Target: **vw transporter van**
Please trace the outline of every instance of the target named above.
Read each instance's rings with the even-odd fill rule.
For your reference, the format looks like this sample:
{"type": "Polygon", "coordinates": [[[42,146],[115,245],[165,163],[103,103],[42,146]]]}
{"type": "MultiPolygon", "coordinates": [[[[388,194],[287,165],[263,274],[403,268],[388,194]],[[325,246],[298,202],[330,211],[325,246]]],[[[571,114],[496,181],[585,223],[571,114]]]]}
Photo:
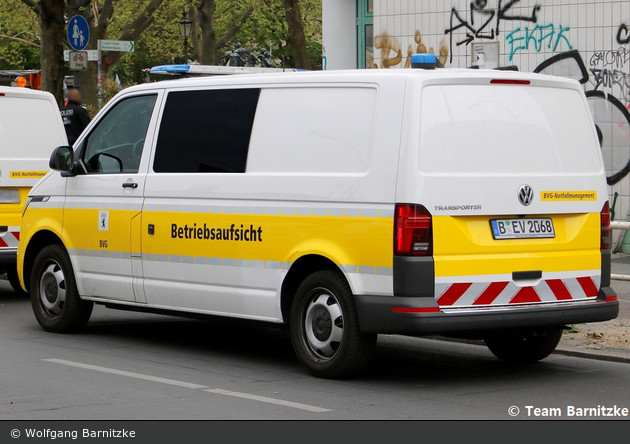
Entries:
{"type": "Polygon", "coordinates": [[[483,339],[496,356],[506,361],[531,362],[546,358],[555,348],[566,324],[611,320],[618,315],[618,300],[610,285],[610,218],[604,169],[595,127],[581,86],[573,80],[528,73],[448,69],[402,69],[241,75],[174,80],[136,86],[122,91],[101,111],[72,148],[57,147],[49,162],[54,171],[32,190],[24,215],[18,265],[25,288],[29,289],[36,318],[45,330],[56,332],[76,331],[87,323],[94,304],[168,314],[225,316],[287,325],[298,358],[313,375],[327,378],[349,376],[364,368],[374,352],[377,334],[436,335],[483,339]]]}

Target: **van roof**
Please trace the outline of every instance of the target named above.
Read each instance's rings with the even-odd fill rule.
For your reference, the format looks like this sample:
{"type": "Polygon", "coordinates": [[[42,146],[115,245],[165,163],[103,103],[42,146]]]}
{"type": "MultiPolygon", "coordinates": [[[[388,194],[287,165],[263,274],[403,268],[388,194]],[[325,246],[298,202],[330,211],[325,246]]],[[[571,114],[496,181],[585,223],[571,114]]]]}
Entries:
{"type": "Polygon", "coordinates": [[[25,97],[30,98],[50,100],[54,100],[54,96],[50,92],[38,90],[27,88],[14,87],[4,86],[0,86],[0,94],[7,96],[16,97],[25,97]]]}
{"type": "Polygon", "coordinates": [[[484,79],[525,80],[549,86],[578,87],[580,83],[570,78],[524,72],[493,70],[448,68],[427,70],[408,68],[406,69],[391,69],[315,71],[229,75],[195,77],[161,81],[133,86],[125,89],[124,93],[143,90],[166,89],[221,85],[246,85],[251,84],[260,85],[314,83],[324,82],[329,83],[339,82],[344,83],[359,82],[363,83],[404,82],[408,79],[457,81],[458,83],[467,79],[484,79]]]}

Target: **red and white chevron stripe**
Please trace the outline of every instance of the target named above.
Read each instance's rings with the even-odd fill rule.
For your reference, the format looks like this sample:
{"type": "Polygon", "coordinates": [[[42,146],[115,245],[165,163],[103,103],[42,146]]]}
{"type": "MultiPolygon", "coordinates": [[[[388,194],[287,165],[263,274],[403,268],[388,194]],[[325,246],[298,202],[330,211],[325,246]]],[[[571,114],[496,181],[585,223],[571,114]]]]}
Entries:
{"type": "MultiPolygon", "coordinates": [[[[600,274],[595,274],[572,277],[557,277],[553,276],[545,277],[533,285],[518,285],[513,282],[510,275],[506,275],[503,279],[494,279],[490,282],[479,282],[480,276],[474,276],[475,279],[465,280],[460,277],[455,278],[460,282],[436,282],[436,299],[439,306],[449,308],[491,306],[553,302],[566,302],[593,299],[598,296],[600,284],[600,274]]],[[[449,278],[437,278],[443,281],[449,278]]]]}
{"type": "Polygon", "coordinates": [[[0,232],[0,249],[14,249],[18,247],[19,240],[20,236],[20,227],[9,227],[7,232],[0,232]]]}

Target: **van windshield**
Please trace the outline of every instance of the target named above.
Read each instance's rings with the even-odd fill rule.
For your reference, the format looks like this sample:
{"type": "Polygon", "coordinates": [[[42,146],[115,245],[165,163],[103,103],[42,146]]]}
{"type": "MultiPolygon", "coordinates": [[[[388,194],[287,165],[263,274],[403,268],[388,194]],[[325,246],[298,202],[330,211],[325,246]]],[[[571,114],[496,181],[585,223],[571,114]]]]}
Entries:
{"type": "Polygon", "coordinates": [[[548,174],[599,173],[602,168],[598,144],[590,117],[581,92],[572,89],[493,84],[489,85],[433,85],[425,87],[422,93],[419,167],[422,172],[428,174],[519,174],[523,173],[548,174]]]}

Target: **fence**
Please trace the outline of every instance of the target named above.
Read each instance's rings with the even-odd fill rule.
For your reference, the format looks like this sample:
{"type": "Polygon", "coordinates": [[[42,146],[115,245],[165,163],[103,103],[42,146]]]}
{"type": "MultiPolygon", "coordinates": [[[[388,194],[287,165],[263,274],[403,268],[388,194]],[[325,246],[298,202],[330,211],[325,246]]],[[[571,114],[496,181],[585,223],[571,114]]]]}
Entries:
{"type": "MultiPolygon", "coordinates": [[[[630,222],[618,221],[611,221],[610,225],[612,230],[614,229],[627,231],[630,230],[630,222]]],[[[630,281],[630,275],[612,274],[611,275],[611,279],[614,280],[626,281],[630,281]]]]}

